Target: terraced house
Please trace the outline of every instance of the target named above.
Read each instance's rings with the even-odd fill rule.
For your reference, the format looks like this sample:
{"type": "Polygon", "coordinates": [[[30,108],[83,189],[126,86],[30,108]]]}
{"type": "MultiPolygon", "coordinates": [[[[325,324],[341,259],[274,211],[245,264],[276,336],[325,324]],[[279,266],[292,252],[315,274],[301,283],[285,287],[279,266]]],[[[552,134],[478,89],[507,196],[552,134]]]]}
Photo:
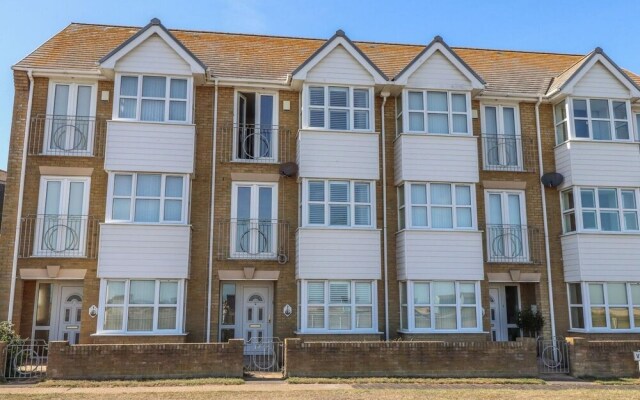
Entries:
{"type": "Polygon", "coordinates": [[[449,47],[439,36],[426,45],[353,42],[341,30],[328,40],[166,29],[156,18],[143,28],[72,23],[14,66],[15,94],[8,175],[0,244],[0,315],[15,322],[22,337],[83,343],[214,342],[243,337],[248,344],[272,337],[341,340],[422,339],[485,341],[511,341],[524,334],[517,320],[519,310],[539,310],[546,321],[540,335],[636,338],[640,330],[640,144],[640,77],[619,67],[601,49],[582,55],[449,47]]]}

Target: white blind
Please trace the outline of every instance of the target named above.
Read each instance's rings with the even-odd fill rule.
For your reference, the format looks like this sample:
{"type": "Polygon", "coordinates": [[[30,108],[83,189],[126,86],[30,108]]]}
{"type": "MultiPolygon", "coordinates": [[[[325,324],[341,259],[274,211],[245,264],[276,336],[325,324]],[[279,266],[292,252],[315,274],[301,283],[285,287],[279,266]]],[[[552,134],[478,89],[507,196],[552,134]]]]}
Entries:
{"type": "Polygon", "coordinates": [[[347,304],[351,303],[350,296],[350,282],[330,282],[329,286],[330,304],[347,304]]]}
{"type": "Polygon", "coordinates": [[[371,282],[355,282],[355,296],[356,304],[372,304],[372,299],[371,282]]]}
{"type": "Polygon", "coordinates": [[[308,304],[324,304],[324,282],[309,282],[307,285],[307,296],[308,304]]]}

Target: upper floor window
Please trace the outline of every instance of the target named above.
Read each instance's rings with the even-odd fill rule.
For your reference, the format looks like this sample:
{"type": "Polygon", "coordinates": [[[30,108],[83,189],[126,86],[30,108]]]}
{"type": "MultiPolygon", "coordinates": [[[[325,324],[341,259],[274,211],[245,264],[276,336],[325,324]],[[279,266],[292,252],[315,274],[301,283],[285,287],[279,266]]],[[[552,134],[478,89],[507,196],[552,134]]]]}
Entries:
{"type": "Polygon", "coordinates": [[[311,128],[321,128],[333,130],[354,130],[371,131],[373,125],[371,108],[372,98],[372,89],[366,88],[335,86],[309,86],[307,89],[308,94],[307,99],[308,104],[307,119],[307,126],[311,128]]]}
{"type": "Polygon", "coordinates": [[[303,202],[305,206],[305,225],[318,226],[351,227],[371,227],[375,226],[374,207],[374,185],[368,181],[322,180],[309,180],[304,184],[306,189],[303,194],[303,202]]]}
{"type": "Polygon", "coordinates": [[[118,118],[156,122],[190,122],[189,103],[190,94],[189,85],[190,79],[161,76],[139,75],[123,75],[119,77],[118,108],[118,118]]]}
{"type": "Polygon", "coordinates": [[[234,182],[232,189],[232,196],[230,234],[231,257],[236,258],[248,258],[252,257],[263,258],[275,257],[278,236],[277,205],[277,183],[256,183],[234,182]]]}
{"type": "Polygon", "coordinates": [[[579,187],[566,190],[561,193],[561,202],[563,217],[563,229],[565,233],[572,232],[578,230],[612,232],[640,232],[638,217],[639,210],[637,200],[639,194],[638,189],[604,188],[597,188],[579,187]],[[579,218],[575,219],[577,214],[579,218]]]}
{"type": "Polygon", "coordinates": [[[255,162],[274,162],[278,160],[279,140],[277,97],[277,93],[273,92],[259,93],[261,92],[238,91],[236,95],[234,137],[232,148],[233,154],[232,161],[255,162]]]}
{"type": "Polygon", "coordinates": [[[561,143],[571,138],[607,141],[628,141],[632,139],[629,105],[629,101],[606,99],[582,98],[573,98],[568,101],[559,103],[554,108],[557,143],[561,143]],[[572,116],[569,120],[566,116],[572,116]],[[567,125],[570,120],[571,124],[567,125]]]}
{"type": "Polygon", "coordinates": [[[187,190],[186,175],[149,174],[145,173],[117,173],[112,175],[110,186],[109,207],[106,220],[139,223],[165,223],[178,224],[186,222],[187,190]]]}
{"type": "Polygon", "coordinates": [[[474,192],[473,185],[444,183],[408,183],[398,187],[399,211],[399,229],[422,229],[470,229],[474,227],[474,192]]]}
{"type": "Polygon", "coordinates": [[[518,107],[515,105],[483,105],[482,132],[482,137],[484,168],[488,170],[499,170],[518,171],[523,169],[523,156],[518,107]]]}
{"type": "Polygon", "coordinates": [[[470,99],[468,93],[461,93],[442,91],[420,91],[410,90],[406,92],[406,102],[407,106],[405,111],[407,122],[404,126],[408,128],[408,132],[415,133],[448,134],[470,134],[471,130],[471,120],[469,111],[470,107],[470,99]]]}

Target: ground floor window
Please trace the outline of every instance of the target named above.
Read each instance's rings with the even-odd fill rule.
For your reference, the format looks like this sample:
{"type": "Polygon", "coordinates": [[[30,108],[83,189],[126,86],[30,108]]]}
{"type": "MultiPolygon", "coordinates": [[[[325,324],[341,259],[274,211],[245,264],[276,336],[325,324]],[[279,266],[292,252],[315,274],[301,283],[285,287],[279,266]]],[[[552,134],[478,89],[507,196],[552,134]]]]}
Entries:
{"type": "Polygon", "coordinates": [[[581,283],[568,283],[568,291],[571,328],[579,330],[592,331],[615,332],[635,330],[640,330],[640,283],[634,282],[581,282],[581,283]]]}
{"type": "Polygon", "coordinates": [[[406,281],[400,283],[400,304],[401,330],[420,332],[477,331],[481,330],[481,315],[479,289],[479,282],[475,281],[406,281]]]}
{"type": "Polygon", "coordinates": [[[302,280],[300,284],[300,314],[299,331],[304,332],[373,332],[377,331],[376,286],[376,281],[346,280],[302,280]]]}
{"type": "Polygon", "coordinates": [[[138,279],[104,279],[101,284],[101,308],[99,324],[99,331],[103,333],[180,333],[182,329],[182,304],[184,280],[138,279]]]}

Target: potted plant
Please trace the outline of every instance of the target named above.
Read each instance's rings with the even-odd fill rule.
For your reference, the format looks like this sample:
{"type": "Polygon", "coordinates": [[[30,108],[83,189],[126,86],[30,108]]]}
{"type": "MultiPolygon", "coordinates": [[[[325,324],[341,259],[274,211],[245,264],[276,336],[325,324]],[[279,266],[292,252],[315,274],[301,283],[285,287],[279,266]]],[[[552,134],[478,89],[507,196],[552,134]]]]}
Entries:
{"type": "Polygon", "coordinates": [[[535,307],[530,306],[518,312],[518,316],[517,323],[518,327],[523,330],[523,335],[529,337],[537,337],[541,331],[544,325],[544,318],[539,310],[535,307]]]}

